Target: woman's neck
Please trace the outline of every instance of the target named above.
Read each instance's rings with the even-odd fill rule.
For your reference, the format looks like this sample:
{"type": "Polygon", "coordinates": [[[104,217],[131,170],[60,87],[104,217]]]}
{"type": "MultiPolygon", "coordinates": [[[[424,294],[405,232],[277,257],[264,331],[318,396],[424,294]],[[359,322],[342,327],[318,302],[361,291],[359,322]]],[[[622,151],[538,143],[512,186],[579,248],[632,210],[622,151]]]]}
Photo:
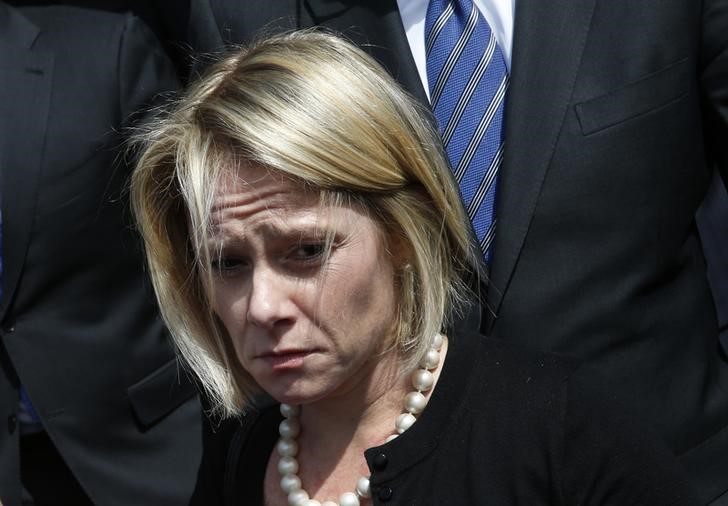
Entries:
{"type": "Polygon", "coordinates": [[[402,399],[411,388],[408,378],[400,370],[400,361],[394,352],[382,357],[377,357],[367,373],[348,391],[302,406],[301,419],[301,426],[305,428],[305,434],[316,440],[326,440],[328,447],[334,442],[357,444],[364,443],[367,447],[382,443],[391,432],[394,418],[401,412],[402,399]]]}
{"type": "MultiPolygon", "coordinates": [[[[298,474],[310,496],[325,500],[338,498],[341,493],[353,490],[359,477],[370,475],[363,453],[366,449],[383,444],[389,436],[395,433],[395,419],[404,411],[403,404],[405,396],[413,390],[410,375],[401,373],[401,362],[395,352],[385,356],[380,356],[365,375],[348,391],[302,406],[300,416],[301,432],[297,439],[299,449],[297,457],[300,466],[298,474]]],[[[279,456],[274,452],[269,463],[266,481],[266,495],[273,504],[277,504],[276,499],[283,499],[278,482],[280,478],[275,467],[279,456]],[[275,478],[272,483],[268,478],[275,478]]],[[[432,371],[437,382],[447,350],[447,340],[441,350],[440,366],[432,371]]],[[[428,399],[434,388],[428,392],[428,399]]]]}

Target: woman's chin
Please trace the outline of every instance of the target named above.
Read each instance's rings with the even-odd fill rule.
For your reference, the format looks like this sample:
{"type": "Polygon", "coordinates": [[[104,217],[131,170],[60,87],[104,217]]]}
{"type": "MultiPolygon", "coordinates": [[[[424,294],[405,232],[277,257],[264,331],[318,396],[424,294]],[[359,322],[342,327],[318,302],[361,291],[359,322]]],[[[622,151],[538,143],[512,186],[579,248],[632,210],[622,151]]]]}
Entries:
{"type": "Polygon", "coordinates": [[[277,402],[293,405],[304,405],[316,402],[325,398],[325,394],[317,393],[293,391],[282,392],[279,391],[275,392],[268,392],[277,402]]]}
{"type": "Polygon", "coordinates": [[[294,380],[288,383],[279,379],[274,382],[270,382],[261,385],[264,391],[278,402],[293,405],[300,405],[309,404],[320,400],[326,398],[328,393],[328,389],[313,385],[300,379],[294,380]]]}

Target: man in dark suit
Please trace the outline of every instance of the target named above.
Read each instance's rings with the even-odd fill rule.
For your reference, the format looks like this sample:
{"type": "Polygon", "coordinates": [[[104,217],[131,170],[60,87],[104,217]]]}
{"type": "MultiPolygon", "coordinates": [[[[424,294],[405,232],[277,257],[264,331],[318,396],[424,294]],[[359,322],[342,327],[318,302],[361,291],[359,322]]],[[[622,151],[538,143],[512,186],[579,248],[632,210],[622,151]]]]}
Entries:
{"type": "MultiPolygon", "coordinates": [[[[706,501],[728,502],[728,365],[718,338],[716,315],[706,278],[705,263],[693,216],[706,193],[714,165],[728,177],[728,0],[699,2],[639,0],[559,0],[555,1],[517,0],[515,4],[510,82],[505,111],[505,155],[499,175],[496,215],[498,220],[481,328],[493,336],[582,357],[610,378],[614,394],[650,422],[681,459],[706,501]]],[[[395,0],[297,0],[244,3],[221,0],[191,1],[188,38],[196,51],[214,51],[227,42],[244,42],[263,27],[271,30],[319,25],[342,31],[373,54],[419,100],[428,103],[395,0]]]]}
{"type": "Polygon", "coordinates": [[[139,242],[131,226],[125,188],[130,168],[118,160],[123,143],[120,132],[159,91],[176,88],[176,77],[153,36],[135,17],[63,7],[13,8],[0,2],[0,229],[2,234],[0,332],[0,498],[5,506],[25,504],[185,505],[193,486],[200,453],[199,405],[189,382],[179,367],[146,282],[139,242]]]}

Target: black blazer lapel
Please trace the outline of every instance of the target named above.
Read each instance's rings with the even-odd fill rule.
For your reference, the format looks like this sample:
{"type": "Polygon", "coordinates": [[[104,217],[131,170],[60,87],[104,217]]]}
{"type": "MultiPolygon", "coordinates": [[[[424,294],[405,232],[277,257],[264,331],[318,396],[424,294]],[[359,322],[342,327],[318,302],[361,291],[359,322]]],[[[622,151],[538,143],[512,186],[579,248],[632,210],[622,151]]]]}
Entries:
{"type": "Polygon", "coordinates": [[[384,66],[400,83],[407,90],[424,105],[429,106],[406,36],[395,0],[372,0],[365,2],[354,0],[301,0],[301,27],[321,25],[344,34],[368,52],[384,66]]]}
{"type": "Polygon", "coordinates": [[[0,27],[5,24],[8,30],[0,30],[0,53],[2,57],[0,65],[0,93],[4,97],[0,106],[0,186],[2,206],[2,296],[0,300],[0,320],[4,317],[20,277],[30,237],[38,192],[38,183],[41,170],[50,100],[53,65],[53,55],[33,51],[31,47],[39,34],[38,29],[25,18],[13,10],[9,9],[1,15],[6,17],[0,23],[0,27]]]}
{"type": "MultiPolygon", "coordinates": [[[[505,115],[506,143],[503,165],[500,172],[497,204],[498,228],[501,232],[496,234],[488,294],[488,306],[497,314],[513,273],[531,221],[541,189],[569,104],[596,0],[554,0],[550,2],[535,0],[518,0],[515,13],[514,40],[510,86],[505,115]]],[[[495,320],[491,317],[485,331],[490,331],[495,320]]]]}

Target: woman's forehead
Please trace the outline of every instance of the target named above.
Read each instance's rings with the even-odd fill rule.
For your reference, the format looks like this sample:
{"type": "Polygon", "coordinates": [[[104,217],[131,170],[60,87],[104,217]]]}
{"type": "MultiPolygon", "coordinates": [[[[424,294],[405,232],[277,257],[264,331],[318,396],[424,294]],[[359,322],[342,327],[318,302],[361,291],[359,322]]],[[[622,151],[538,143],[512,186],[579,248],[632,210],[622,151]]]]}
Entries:
{"type": "Polygon", "coordinates": [[[304,185],[282,175],[278,172],[258,165],[247,165],[223,170],[216,184],[211,207],[211,218],[213,226],[232,220],[247,220],[255,216],[285,214],[295,210],[305,209],[309,212],[317,212],[319,206],[318,197],[312,192],[306,189],[304,185]]]}
{"type": "Polygon", "coordinates": [[[229,168],[223,168],[217,183],[211,209],[211,224],[216,236],[224,231],[247,229],[252,226],[259,226],[280,232],[306,228],[334,228],[341,231],[359,227],[372,228],[382,232],[382,227],[361,204],[348,201],[350,199],[323,198],[324,194],[306,183],[279,170],[255,163],[240,163],[229,168]]]}
{"type": "Polygon", "coordinates": [[[232,199],[259,200],[277,199],[283,202],[287,201],[308,202],[318,199],[318,194],[302,181],[296,179],[278,170],[258,164],[246,162],[223,168],[216,182],[214,190],[215,202],[223,203],[232,199]]]}

